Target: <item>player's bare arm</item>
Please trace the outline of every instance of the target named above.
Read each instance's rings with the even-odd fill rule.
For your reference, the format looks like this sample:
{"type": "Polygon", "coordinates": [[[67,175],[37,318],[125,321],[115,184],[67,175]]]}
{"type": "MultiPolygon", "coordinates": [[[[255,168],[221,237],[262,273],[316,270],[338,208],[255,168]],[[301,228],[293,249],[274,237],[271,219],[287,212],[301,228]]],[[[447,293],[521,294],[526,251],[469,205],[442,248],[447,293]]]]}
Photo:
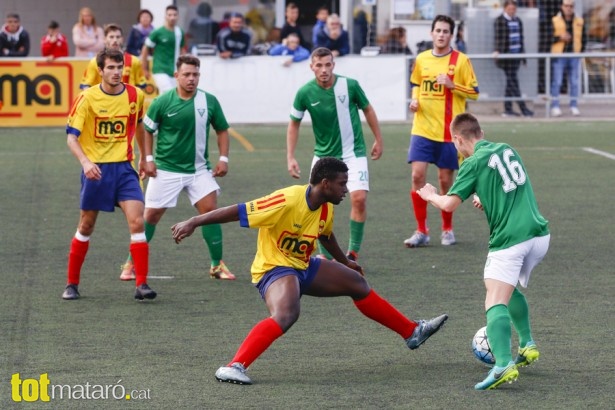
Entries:
{"type": "Polygon", "coordinates": [[[153,134],[146,130],[144,130],[143,147],[143,155],[146,159],[145,168],[145,176],[150,177],[156,177],[157,173],[156,167],[155,163],[153,159],[153,134]]]}
{"type": "Polygon", "coordinates": [[[135,137],[140,155],[138,166],[138,170],[140,178],[143,179],[146,175],[146,157],[144,143],[144,127],[142,122],[138,122],[135,132],[135,137]]]}
{"type": "Polygon", "coordinates": [[[409,108],[411,112],[416,113],[419,109],[419,100],[417,99],[412,99],[409,105],[409,108]]]}
{"type": "Polygon", "coordinates": [[[442,73],[437,76],[436,79],[437,84],[443,85],[445,87],[451,90],[455,90],[455,84],[450,78],[447,74],[442,73]]]}
{"type": "Polygon", "coordinates": [[[140,57],[144,77],[149,80],[151,77],[149,66],[148,58],[150,54],[150,48],[146,46],[148,45],[143,45],[140,57]]]}
{"type": "Polygon", "coordinates": [[[287,130],[287,168],[290,175],[294,178],[299,179],[301,171],[300,170],[299,165],[295,158],[295,151],[299,136],[299,132],[300,122],[298,121],[290,120],[287,130]]]}
{"type": "Polygon", "coordinates": [[[330,236],[319,235],[319,240],[321,244],[330,254],[337,261],[358,272],[363,276],[364,276],[362,267],[358,265],[355,261],[349,260],[339,246],[339,245],[333,232],[330,236]]]}
{"type": "Polygon", "coordinates": [[[197,227],[205,225],[220,223],[225,223],[239,220],[239,209],[237,204],[236,204],[221,208],[196,216],[184,221],[174,224],[171,228],[173,238],[177,244],[183,239],[191,235],[197,227]]]}
{"type": "Polygon", "coordinates": [[[438,195],[437,190],[434,186],[428,183],[417,191],[417,192],[421,197],[424,200],[431,203],[431,204],[440,209],[447,212],[452,212],[460,205],[462,201],[458,196],[454,195],[438,195]]]}
{"type": "Polygon", "coordinates": [[[78,137],[72,134],[67,134],[67,144],[72,154],[77,158],[81,165],[83,169],[84,174],[87,179],[96,180],[100,180],[102,176],[100,168],[94,163],[90,161],[83,151],[79,142],[78,137]]]}
{"type": "Polygon", "coordinates": [[[375,140],[371,150],[371,160],[378,160],[382,156],[383,150],[383,141],[377,117],[376,113],[372,106],[368,105],[363,111],[367,122],[375,138],[375,140]]]}
{"type": "Polygon", "coordinates": [[[225,176],[228,172],[228,159],[230,142],[229,138],[228,129],[226,130],[216,130],[218,147],[219,153],[221,158],[215,167],[212,175],[215,177],[221,177],[225,176]],[[226,161],[222,160],[226,158],[226,161]]]}

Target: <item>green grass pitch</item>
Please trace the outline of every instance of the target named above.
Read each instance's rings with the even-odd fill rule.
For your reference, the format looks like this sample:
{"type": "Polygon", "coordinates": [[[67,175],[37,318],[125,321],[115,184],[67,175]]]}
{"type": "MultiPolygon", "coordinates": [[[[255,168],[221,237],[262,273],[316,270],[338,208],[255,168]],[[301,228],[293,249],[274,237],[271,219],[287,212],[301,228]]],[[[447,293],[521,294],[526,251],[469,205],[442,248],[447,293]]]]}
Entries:
{"type": "MultiPolygon", "coordinates": [[[[416,351],[409,351],[397,335],[362,316],[348,298],[302,298],[302,316],[292,329],[270,347],[249,369],[254,386],[223,385],[214,380],[214,370],[228,362],[249,329],[268,314],[256,289],[250,284],[249,269],[255,248],[256,232],[229,223],[223,226],[226,263],[239,279],[233,283],[208,279],[209,255],[199,233],[176,246],[170,236],[170,225],[195,214],[184,195],[177,208],[167,211],[151,244],[150,275],[173,277],[149,281],[160,296],[152,303],[135,303],[132,284],[119,281],[120,266],[127,254],[129,236],[122,212],[101,213],[82,272],[81,300],[66,302],[60,296],[65,285],[67,252],[78,221],[79,165],[67,149],[63,129],[0,129],[0,274],[3,292],[0,301],[0,408],[13,408],[11,377],[17,372],[31,389],[45,372],[52,385],[124,386],[135,398],[40,401],[27,408],[193,408],[211,409],[234,408],[435,408],[439,409],[532,408],[613,408],[614,326],[613,209],[615,172],[613,122],[483,123],[487,139],[509,142],[520,152],[528,169],[542,213],[550,222],[551,248],[544,262],[535,270],[526,293],[541,357],[534,366],[522,369],[518,382],[492,392],[474,392],[473,387],[489,370],[473,358],[469,343],[476,330],[484,325],[482,270],[487,250],[488,228],[481,212],[464,203],[454,217],[458,245],[445,248],[439,245],[439,213],[429,207],[432,246],[408,250],[401,244],[415,229],[409,201],[410,167],[406,164],[409,124],[382,124],[385,151],[381,161],[370,161],[369,215],[360,260],[371,286],[412,319],[430,318],[446,311],[451,318],[441,332],[416,351]]],[[[252,199],[295,182],[286,173],[285,125],[234,127],[256,148],[252,152],[232,140],[229,174],[220,181],[223,191],[218,204],[222,206],[252,199]]],[[[303,173],[300,183],[307,183],[313,142],[309,125],[303,125],[297,154],[303,173]]],[[[343,248],[347,246],[349,202],[336,207],[336,234],[343,248]]],[[[436,172],[430,166],[429,181],[435,183],[436,172]]]]}

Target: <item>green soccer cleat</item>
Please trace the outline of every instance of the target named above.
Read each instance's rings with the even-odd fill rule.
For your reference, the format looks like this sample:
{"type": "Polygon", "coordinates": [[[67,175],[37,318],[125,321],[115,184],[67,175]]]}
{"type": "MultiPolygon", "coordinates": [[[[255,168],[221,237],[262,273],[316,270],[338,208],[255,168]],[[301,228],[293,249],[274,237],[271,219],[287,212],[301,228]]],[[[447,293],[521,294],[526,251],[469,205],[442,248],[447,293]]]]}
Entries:
{"type": "Polygon", "coordinates": [[[538,350],[535,342],[531,341],[526,344],[525,348],[519,348],[518,355],[515,360],[515,364],[519,367],[523,367],[528,366],[539,359],[540,354],[538,350]]]}
{"type": "Polygon", "coordinates": [[[506,367],[500,367],[494,366],[485,379],[481,382],[476,384],[475,387],[476,390],[489,390],[494,389],[506,382],[511,383],[518,379],[519,373],[514,362],[510,361],[506,367]]]}

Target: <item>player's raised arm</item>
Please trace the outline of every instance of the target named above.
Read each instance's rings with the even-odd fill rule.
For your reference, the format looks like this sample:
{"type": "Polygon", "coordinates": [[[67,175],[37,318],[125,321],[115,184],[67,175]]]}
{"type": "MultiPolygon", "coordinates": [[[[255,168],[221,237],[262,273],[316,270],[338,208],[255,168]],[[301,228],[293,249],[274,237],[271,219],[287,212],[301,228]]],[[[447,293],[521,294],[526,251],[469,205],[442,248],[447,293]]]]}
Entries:
{"type": "Polygon", "coordinates": [[[298,141],[299,135],[299,130],[301,122],[290,119],[287,131],[287,166],[289,174],[294,178],[299,179],[301,173],[298,162],[296,161],[295,154],[296,146],[298,141]]]}

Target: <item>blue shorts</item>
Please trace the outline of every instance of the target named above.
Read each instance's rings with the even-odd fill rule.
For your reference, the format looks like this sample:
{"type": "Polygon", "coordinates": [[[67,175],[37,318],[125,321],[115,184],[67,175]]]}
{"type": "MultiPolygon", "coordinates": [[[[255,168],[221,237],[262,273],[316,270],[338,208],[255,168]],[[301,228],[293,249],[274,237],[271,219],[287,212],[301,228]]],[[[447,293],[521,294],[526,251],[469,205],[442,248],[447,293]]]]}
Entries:
{"type": "Polygon", "coordinates": [[[136,200],[144,202],[143,192],[140,185],[138,174],[132,166],[130,162],[107,163],[103,163],[97,164],[101,170],[102,176],[101,180],[93,180],[87,179],[82,170],[81,177],[80,209],[85,210],[94,210],[110,212],[114,211],[115,206],[119,206],[119,202],[129,200],[136,200]]]}
{"type": "Polygon", "coordinates": [[[458,154],[453,142],[438,142],[416,135],[412,135],[410,141],[410,145],[408,153],[408,163],[415,161],[431,163],[435,164],[438,168],[456,170],[459,168],[458,154]]]}
{"type": "Polygon", "coordinates": [[[311,284],[317,273],[322,259],[311,257],[307,270],[300,270],[289,267],[281,266],[275,268],[265,273],[259,282],[255,285],[258,289],[264,300],[268,287],[275,281],[285,276],[292,275],[296,276],[299,281],[300,289],[300,295],[304,294],[311,284]]]}

